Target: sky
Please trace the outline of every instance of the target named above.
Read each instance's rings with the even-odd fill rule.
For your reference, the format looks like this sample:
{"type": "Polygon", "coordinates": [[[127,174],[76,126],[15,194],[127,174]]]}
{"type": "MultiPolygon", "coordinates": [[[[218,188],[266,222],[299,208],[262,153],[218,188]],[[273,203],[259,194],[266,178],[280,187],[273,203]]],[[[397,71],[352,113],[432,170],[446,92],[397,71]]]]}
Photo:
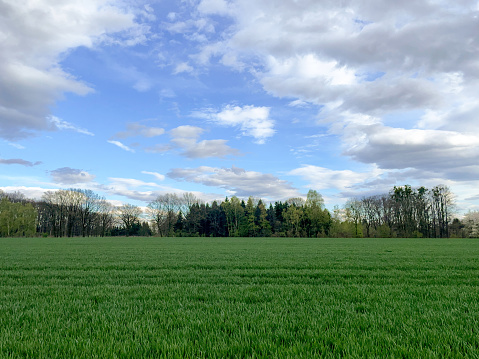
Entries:
{"type": "Polygon", "coordinates": [[[144,206],[161,194],[192,192],[205,201],[222,200],[227,196],[253,197],[272,202],[305,195],[311,188],[322,194],[329,209],[351,198],[387,193],[395,185],[427,186],[447,185],[455,195],[458,214],[479,208],[479,1],[453,1],[415,0],[391,1],[377,0],[151,0],[0,0],[0,189],[7,192],[20,191],[28,197],[39,199],[45,191],[73,188],[90,189],[118,205],[126,203],[144,206]]]}

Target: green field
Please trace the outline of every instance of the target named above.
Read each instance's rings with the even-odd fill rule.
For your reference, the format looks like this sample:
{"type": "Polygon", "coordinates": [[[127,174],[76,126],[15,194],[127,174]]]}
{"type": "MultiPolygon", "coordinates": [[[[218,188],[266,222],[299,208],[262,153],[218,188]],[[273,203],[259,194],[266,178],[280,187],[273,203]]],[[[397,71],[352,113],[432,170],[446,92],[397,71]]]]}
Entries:
{"type": "Polygon", "coordinates": [[[31,358],[184,357],[193,358],[238,357],[316,357],[479,358],[479,239],[246,239],[238,238],[206,239],[202,238],[10,239],[0,238],[0,358],[31,358]]]}

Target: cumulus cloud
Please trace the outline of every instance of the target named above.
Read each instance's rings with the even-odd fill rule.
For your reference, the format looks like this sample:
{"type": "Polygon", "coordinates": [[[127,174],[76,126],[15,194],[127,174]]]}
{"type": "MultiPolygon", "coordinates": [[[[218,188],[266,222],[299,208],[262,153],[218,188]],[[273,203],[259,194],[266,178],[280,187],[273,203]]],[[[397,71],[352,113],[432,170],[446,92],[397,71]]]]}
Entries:
{"type": "Polygon", "coordinates": [[[184,141],[196,140],[204,131],[205,130],[199,127],[187,125],[183,125],[173,129],[170,131],[170,135],[173,137],[173,141],[175,141],[179,144],[181,144],[183,140],[184,141]]]}
{"type": "Polygon", "coordinates": [[[131,148],[126,145],[125,145],[119,141],[112,140],[108,140],[107,142],[116,146],[126,151],[130,152],[135,153],[135,150],[131,148]]]}
{"type": "Polygon", "coordinates": [[[85,183],[89,183],[94,180],[95,176],[83,170],[70,168],[71,167],[64,167],[51,171],[50,170],[50,175],[55,183],[66,185],[71,185],[85,183]]]}
{"type": "Polygon", "coordinates": [[[170,189],[166,187],[158,185],[157,183],[151,182],[147,182],[135,179],[129,178],[109,178],[110,182],[107,186],[104,187],[104,190],[111,195],[117,195],[125,197],[134,200],[149,202],[155,199],[159,192],[170,189]]]}
{"type": "MultiPolygon", "coordinates": [[[[232,25],[219,38],[199,44],[200,50],[193,58],[202,64],[215,61],[234,68],[240,63],[252,73],[267,92],[277,97],[287,98],[294,106],[315,105],[320,109],[318,124],[329,126],[331,132],[341,139],[345,154],[358,161],[389,170],[411,168],[456,179],[461,171],[468,179],[477,172],[473,164],[478,149],[470,141],[477,129],[477,94],[479,90],[479,49],[477,35],[479,14],[476,1],[455,2],[405,1],[387,5],[381,0],[365,1],[323,2],[310,0],[298,2],[271,2],[248,0],[202,0],[197,7],[198,13],[206,19],[213,15],[227,16],[232,25]],[[398,119],[394,126],[387,123],[392,118],[398,119]],[[236,61],[223,61],[224,56],[236,61]]],[[[249,107],[228,106],[219,111],[203,111],[197,115],[218,124],[237,127],[247,136],[252,136],[260,143],[274,134],[274,126],[270,121],[260,128],[252,127],[270,115],[259,116],[259,121],[248,121],[249,107]]]]}
{"type": "Polygon", "coordinates": [[[201,128],[194,126],[184,125],[186,126],[180,126],[170,131],[172,138],[171,142],[174,146],[183,150],[182,155],[188,158],[201,158],[216,157],[221,158],[230,155],[238,155],[239,151],[228,146],[227,144],[227,140],[203,140],[198,142],[198,138],[205,131],[201,128]]]}
{"type": "MultiPolygon", "coordinates": [[[[181,155],[191,159],[200,158],[208,158],[212,157],[223,158],[230,155],[236,156],[240,154],[239,151],[227,145],[228,140],[215,139],[217,140],[199,140],[200,136],[206,131],[199,127],[187,125],[181,125],[167,132],[171,138],[170,143],[164,144],[158,144],[146,147],[145,151],[151,153],[165,153],[179,149],[181,155]]],[[[139,136],[151,138],[164,134],[164,128],[150,127],[136,123],[127,124],[127,131],[117,133],[111,138],[127,138],[135,136],[139,136]]],[[[117,146],[127,151],[136,152],[131,148],[118,140],[109,140],[108,142],[117,146]]]]}
{"type": "MultiPolygon", "coordinates": [[[[109,178],[109,184],[101,186],[101,190],[111,195],[119,196],[127,198],[130,200],[141,201],[147,203],[156,199],[160,195],[168,193],[175,193],[179,195],[186,192],[184,190],[164,185],[160,185],[153,182],[147,182],[132,178],[109,178]]],[[[210,201],[223,198],[223,195],[213,194],[208,194],[197,192],[192,192],[198,198],[202,198],[203,200],[210,201]]],[[[163,176],[155,172],[150,172],[144,171],[141,173],[152,175],[157,178],[163,176]]]]}
{"type": "Polygon", "coordinates": [[[369,180],[370,181],[378,177],[381,172],[376,170],[368,173],[362,173],[349,170],[332,170],[327,168],[311,165],[306,165],[289,172],[289,175],[299,176],[308,182],[308,187],[318,190],[327,189],[336,189],[343,191],[350,189],[354,186],[369,180]]]}
{"type": "Polygon", "coordinates": [[[345,153],[358,161],[365,163],[375,163],[383,169],[403,169],[410,168],[420,171],[441,174],[447,178],[453,178],[457,180],[469,180],[479,175],[477,160],[479,156],[479,136],[470,133],[466,134],[452,131],[394,128],[380,124],[365,125],[353,125],[345,131],[355,132],[355,141],[349,145],[345,153]],[[463,174],[458,176],[459,172],[463,174]]]}
{"type": "Polygon", "coordinates": [[[253,171],[247,171],[243,169],[235,167],[229,168],[219,168],[204,166],[190,169],[183,169],[179,168],[173,169],[167,174],[167,177],[177,180],[199,183],[208,186],[221,188],[226,190],[230,193],[242,197],[255,196],[270,199],[284,199],[299,196],[299,192],[289,182],[280,179],[272,175],[253,171]]]}
{"type": "Polygon", "coordinates": [[[203,140],[199,141],[200,136],[206,131],[199,127],[187,125],[179,126],[169,131],[169,135],[171,136],[171,142],[167,144],[159,144],[146,148],[146,152],[155,153],[164,153],[175,150],[180,150],[181,155],[191,159],[216,157],[217,158],[223,158],[227,156],[236,156],[241,153],[237,150],[227,145],[227,140],[218,139],[214,140],[203,140]]]}
{"type": "Polygon", "coordinates": [[[228,105],[218,112],[211,109],[203,111],[198,111],[193,113],[193,116],[206,119],[214,123],[222,126],[235,127],[239,128],[244,136],[249,136],[254,137],[256,142],[260,144],[264,144],[267,138],[273,136],[276,131],[274,129],[274,121],[270,117],[270,107],[243,106],[243,107],[238,106],[228,105]]]}
{"type": "MultiPolygon", "coordinates": [[[[70,50],[80,46],[92,47],[100,43],[136,43],[142,40],[147,29],[135,23],[135,15],[116,3],[111,1],[77,0],[60,3],[47,0],[31,2],[4,1],[0,3],[0,39],[2,39],[2,50],[0,57],[0,137],[14,141],[33,135],[36,131],[55,130],[59,127],[49,119],[49,108],[67,92],[84,95],[92,91],[91,87],[64,71],[60,65],[60,58],[70,50]]],[[[60,122],[60,127],[67,125],[60,122]]]]}
{"type": "Polygon", "coordinates": [[[287,58],[276,58],[270,55],[266,58],[269,70],[261,76],[261,81],[265,89],[275,95],[281,97],[293,97],[302,99],[304,101],[319,103],[332,101],[337,99],[344,90],[351,86],[357,84],[359,80],[356,76],[354,69],[351,69],[335,60],[324,61],[314,54],[305,54],[287,58]]]}
{"type": "Polygon", "coordinates": [[[31,167],[36,166],[42,163],[43,162],[38,161],[34,162],[27,161],[22,159],[1,159],[0,157],[0,164],[8,164],[6,165],[16,164],[28,167],[31,167]]]}

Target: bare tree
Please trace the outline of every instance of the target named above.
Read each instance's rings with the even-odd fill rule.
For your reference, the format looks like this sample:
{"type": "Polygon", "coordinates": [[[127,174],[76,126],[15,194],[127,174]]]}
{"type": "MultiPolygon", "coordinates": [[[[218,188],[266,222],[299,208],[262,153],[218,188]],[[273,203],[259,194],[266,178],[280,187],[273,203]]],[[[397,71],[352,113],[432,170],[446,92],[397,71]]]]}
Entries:
{"type": "Polygon", "coordinates": [[[435,236],[441,238],[445,237],[449,237],[449,221],[454,209],[454,197],[452,193],[448,187],[444,185],[439,185],[431,188],[431,199],[432,203],[431,206],[433,214],[433,227],[435,231],[435,236]]]}
{"type": "Polygon", "coordinates": [[[185,217],[189,212],[191,207],[191,206],[197,203],[200,204],[203,202],[192,193],[190,192],[185,192],[179,200],[180,203],[179,208],[179,212],[180,210],[185,217]]]}
{"type": "Polygon", "coordinates": [[[132,233],[132,229],[134,225],[139,224],[139,220],[142,213],[142,210],[137,206],[129,204],[125,204],[119,208],[119,217],[126,231],[127,237],[132,233]]]}
{"type": "Polygon", "coordinates": [[[182,200],[175,194],[168,193],[163,195],[159,195],[156,199],[150,202],[147,207],[148,215],[151,221],[152,221],[159,236],[166,236],[171,234],[173,230],[173,227],[177,220],[179,211],[182,207],[182,200]]]}
{"type": "Polygon", "coordinates": [[[355,228],[355,237],[361,237],[363,236],[361,223],[364,217],[362,204],[360,200],[355,199],[351,199],[346,202],[345,206],[345,210],[346,218],[354,224],[355,228]]]}
{"type": "Polygon", "coordinates": [[[114,219],[114,206],[103,198],[98,203],[97,210],[98,208],[97,216],[97,220],[98,234],[102,237],[106,236],[111,229],[113,225],[114,219]]]}
{"type": "Polygon", "coordinates": [[[293,198],[289,198],[286,202],[288,205],[298,207],[298,208],[303,206],[305,204],[305,200],[303,198],[299,197],[295,197],[293,198]]]}

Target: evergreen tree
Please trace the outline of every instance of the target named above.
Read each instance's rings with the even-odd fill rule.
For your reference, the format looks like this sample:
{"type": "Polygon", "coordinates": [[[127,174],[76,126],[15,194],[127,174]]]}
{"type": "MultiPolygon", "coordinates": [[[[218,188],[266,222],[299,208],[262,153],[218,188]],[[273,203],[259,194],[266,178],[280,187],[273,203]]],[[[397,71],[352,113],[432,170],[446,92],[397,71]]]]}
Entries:
{"type": "Polygon", "coordinates": [[[270,223],[268,219],[268,213],[264,205],[262,200],[259,200],[255,213],[255,218],[256,226],[258,231],[258,235],[262,237],[267,237],[271,236],[271,227],[270,223]]]}

